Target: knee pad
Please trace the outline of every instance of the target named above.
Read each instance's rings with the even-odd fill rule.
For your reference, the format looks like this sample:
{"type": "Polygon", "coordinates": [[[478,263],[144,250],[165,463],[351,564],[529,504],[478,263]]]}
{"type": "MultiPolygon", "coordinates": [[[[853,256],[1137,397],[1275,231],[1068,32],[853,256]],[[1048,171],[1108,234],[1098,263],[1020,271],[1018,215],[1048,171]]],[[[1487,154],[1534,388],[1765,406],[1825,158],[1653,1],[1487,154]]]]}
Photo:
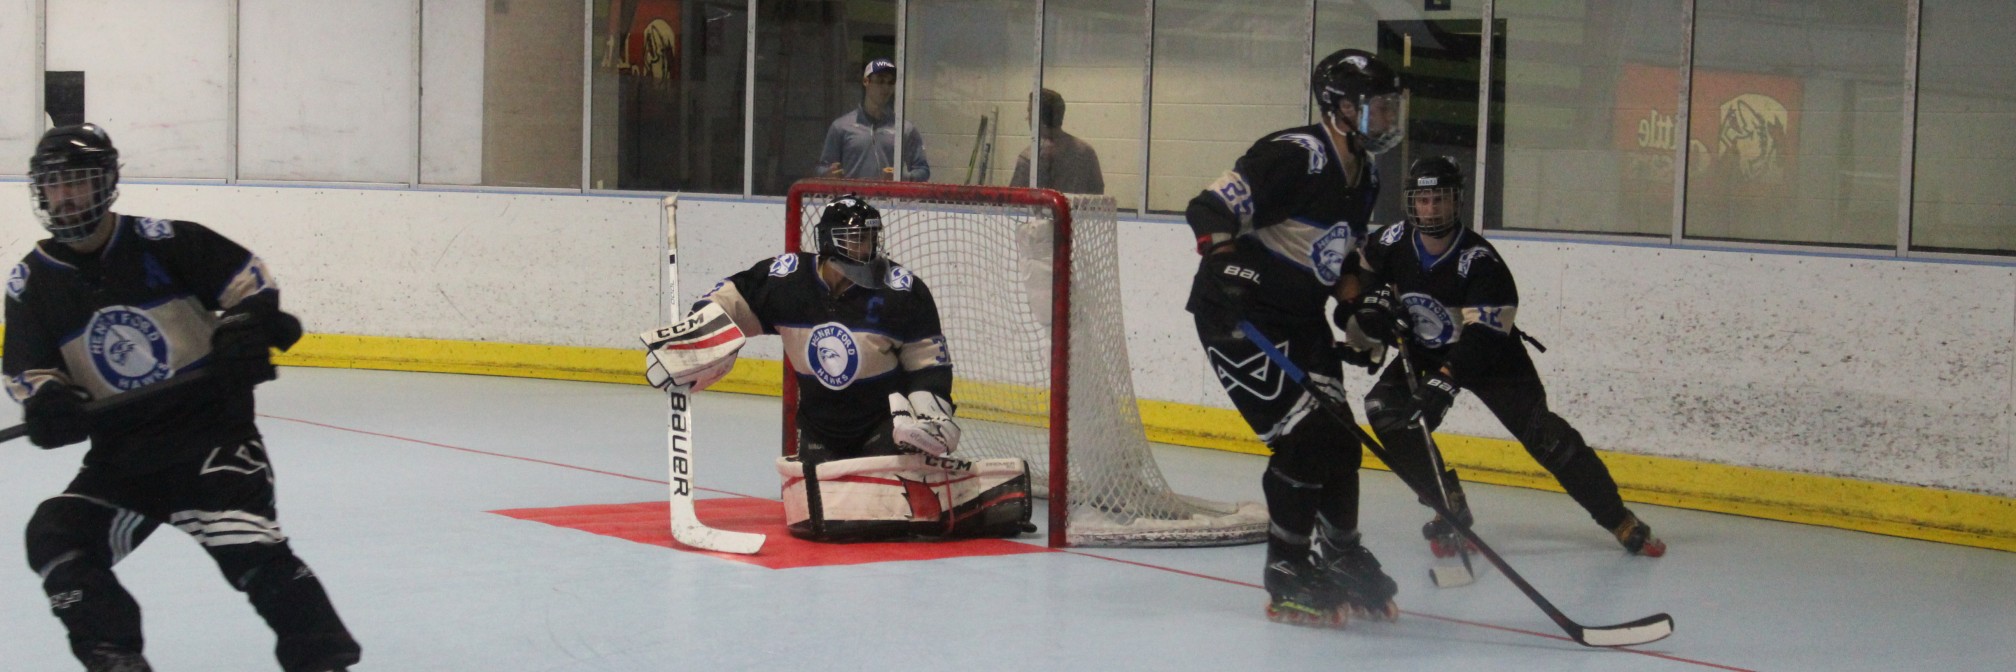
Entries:
{"type": "Polygon", "coordinates": [[[1269,462],[1269,472],[1276,472],[1291,481],[1322,485],[1330,475],[1343,466],[1356,470],[1362,455],[1361,446],[1349,429],[1326,414],[1309,416],[1291,432],[1275,438],[1268,443],[1273,452],[1269,462]]]}
{"type": "Polygon", "coordinates": [[[44,575],[60,560],[86,559],[108,568],[120,561],[157,528],[159,523],[135,512],[100,500],[73,495],[62,495],[44,501],[31,517],[26,529],[25,548],[31,568],[44,575]]]}
{"type": "Polygon", "coordinates": [[[1542,411],[1535,414],[1529,423],[1526,436],[1520,437],[1526,448],[1535,460],[1551,471],[1564,468],[1580,455],[1591,451],[1579,432],[1558,415],[1548,411],[1542,411]]]}
{"type": "Polygon", "coordinates": [[[239,591],[251,593],[262,590],[277,590],[281,586],[307,572],[308,567],[292,554],[290,547],[285,542],[277,544],[245,544],[211,549],[211,554],[228,582],[239,591]]]}

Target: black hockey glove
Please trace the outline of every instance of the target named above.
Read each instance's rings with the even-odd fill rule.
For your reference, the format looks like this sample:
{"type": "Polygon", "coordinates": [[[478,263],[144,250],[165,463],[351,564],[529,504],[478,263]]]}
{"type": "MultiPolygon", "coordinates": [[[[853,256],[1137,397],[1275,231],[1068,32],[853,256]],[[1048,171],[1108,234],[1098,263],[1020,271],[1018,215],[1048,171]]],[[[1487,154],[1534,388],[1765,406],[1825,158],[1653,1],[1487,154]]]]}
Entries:
{"type": "Polygon", "coordinates": [[[1459,389],[1451,377],[1438,369],[1426,372],[1415,394],[1414,402],[1422,417],[1427,419],[1433,424],[1437,424],[1453,404],[1459,389]]]}
{"type": "Polygon", "coordinates": [[[1360,331],[1368,337],[1391,346],[1395,341],[1395,328],[1405,328],[1394,296],[1389,288],[1382,286],[1366,292],[1347,309],[1346,304],[1338,304],[1335,318],[1341,328],[1347,317],[1356,317],[1360,331]]]}
{"type": "Polygon", "coordinates": [[[1220,295],[1234,315],[1238,314],[1250,297],[1261,294],[1261,277],[1258,270],[1242,264],[1235,245],[1222,244],[1209,252],[1200,262],[1199,274],[1218,289],[1220,295]]]}
{"type": "Polygon", "coordinates": [[[84,410],[85,393],[73,386],[59,383],[50,383],[44,385],[36,394],[24,402],[24,417],[27,435],[31,442],[44,449],[51,449],[80,442],[89,438],[90,422],[84,410]]]}
{"type": "Polygon", "coordinates": [[[299,321],[290,314],[275,309],[261,310],[228,311],[213,333],[211,355],[218,377],[227,383],[249,387],[277,378],[277,371],[271,362],[271,349],[285,350],[298,341],[302,333],[299,321]]]}
{"type": "Polygon", "coordinates": [[[1362,350],[1342,342],[1334,342],[1333,346],[1338,357],[1346,365],[1365,368],[1368,373],[1376,374],[1382,367],[1385,361],[1386,349],[1384,345],[1374,346],[1375,350],[1362,350]]]}

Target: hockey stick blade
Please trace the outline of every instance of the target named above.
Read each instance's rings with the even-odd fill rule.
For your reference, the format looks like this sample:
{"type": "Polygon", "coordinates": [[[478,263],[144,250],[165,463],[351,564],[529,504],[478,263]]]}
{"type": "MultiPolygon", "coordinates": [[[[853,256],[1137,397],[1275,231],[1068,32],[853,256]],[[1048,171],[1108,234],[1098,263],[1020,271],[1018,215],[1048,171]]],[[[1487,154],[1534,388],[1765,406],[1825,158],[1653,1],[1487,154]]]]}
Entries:
{"type": "Polygon", "coordinates": [[[1475,582],[1475,576],[1469,567],[1462,565],[1455,565],[1441,566],[1430,567],[1429,571],[1432,584],[1439,588],[1451,588],[1469,585],[1475,582]]]}
{"type": "MultiPolygon", "coordinates": [[[[690,385],[669,385],[668,390],[667,443],[671,493],[669,503],[671,535],[680,543],[697,549],[746,555],[757,553],[766,541],[765,535],[721,530],[709,527],[698,521],[694,504],[694,463],[690,385]]],[[[677,234],[676,215],[678,196],[674,194],[663,199],[662,204],[666,241],[663,290],[668,320],[678,316],[679,286],[677,270],[677,234]]]]}
{"type": "MultiPolygon", "coordinates": [[[[1594,647],[1619,647],[1646,644],[1670,636],[1675,628],[1671,615],[1662,613],[1621,624],[1593,627],[1584,626],[1567,617],[1520,575],[1470,528],[1455,517],[1439,499],[1431,496],[1430,486],[1416,482],[1415,477],[1396,468],[1391,472],[1442,516],[1496,568],[1578,644],[1594,647]]],[[[1389,466],[1395,464],[1387,450],[1352,420],[1348,408],[1341,407],[1342,402],[1330,397],[1309,380],[1306,372],[1289,360],[1264,333],[1245,320],[1240,320],[1237,327],[1272,362],[1316,401],[1318,406],[1348,427],[1367,449],[1389,466]]]]}
{"type": "MultiPolygon", "coordinates": [[[[1431,579],[1438,588],[1458,587],[1474,583],[1475,576],[1467,543],[1453,535],[1445,535],[1431,543],[1443,543],[1451,546],[1460,562],[1460,566],[1445,566],[1446,558],[1437,557],[1437,566],[1430,569],[1431,579]]],[[[1453,510],[1446,481],[1442,478],[1447,469],[1425,417],[1417,411],[1414,423],[1421,433],[1432,471],[1436,479],[1437,493],[1443,505],[1453,510]]],[[[1411,394],[1418,398],[1421,392],[1421,383],[1416,373],[1407,343],[1408,326],[1401,324],[1394,327],[1400,361],[1411,394]]]]}
{"type": "MultiPolygon", "coordinates": [[[[157,383],[103,399],[88,402],[83,405],[83,411],[88,416],[96,416],[121,407],[159,396],[176,389],[209,378],[212,374],[213,369],[205,368],[186,372],[157,383]]],[[[23,423],[0,430],[0,443],[4,443],[27,435],[27,424],[23,423]]]]}

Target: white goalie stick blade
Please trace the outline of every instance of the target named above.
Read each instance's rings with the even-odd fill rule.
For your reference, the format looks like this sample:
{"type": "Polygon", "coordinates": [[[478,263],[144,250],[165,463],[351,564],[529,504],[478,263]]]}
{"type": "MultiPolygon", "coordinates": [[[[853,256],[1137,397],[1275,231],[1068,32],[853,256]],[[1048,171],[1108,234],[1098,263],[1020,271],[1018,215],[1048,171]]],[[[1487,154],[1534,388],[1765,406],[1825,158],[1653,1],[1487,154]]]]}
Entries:
{"type": "MultiPolygon", "coordinates": [[[[680,543],[697,549],[746,555],[757,553],[767,539],[764,535],[709,528],[698,520],[694,504],[694,444],[692,434],[691,385],[670,385],[668,389],[667,444],[670,475],[670,523],[672,536],[680,543]]],[[[678,292],[676,215],[677,198],[675,194],[663,200],[666,234],[665,301],[670,310],[667,315],[677,315],[678,292]]]]}

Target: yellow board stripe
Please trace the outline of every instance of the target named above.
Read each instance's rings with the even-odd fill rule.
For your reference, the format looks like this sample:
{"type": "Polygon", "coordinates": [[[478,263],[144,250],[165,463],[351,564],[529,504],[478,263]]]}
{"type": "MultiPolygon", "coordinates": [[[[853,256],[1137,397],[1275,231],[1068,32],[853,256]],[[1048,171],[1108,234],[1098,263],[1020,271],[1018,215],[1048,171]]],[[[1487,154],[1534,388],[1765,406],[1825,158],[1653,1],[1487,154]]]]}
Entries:
{"type": "MultiPolygon", "coordinates": [[[[1599,451],[1628,501],[1811,524],[2016,552],[2016,499],[1995,496],[1665,458],[1599,451]]],[[[642,354],[640,350],[493,343],[386,337],[314,334],[275,361],[282,365],[437,372],[641,384],[642,354]]],[[[1139,409],[1151,441],[1256,454],[1267,454],[1235,411],[1156,401],[1142,401],[1139,409]]],[[[1437,437],[1448,463],[1463,470],[1466,480],[1555,491],[1561,488],[1514,441],[1444,434],[1437,437]]],[[[780,394],[781,362],[744,359],[713,390],[775,396],[780,394]]],[[[1367,454],[1367,466],[1385,468],[1367,454]]]]}

